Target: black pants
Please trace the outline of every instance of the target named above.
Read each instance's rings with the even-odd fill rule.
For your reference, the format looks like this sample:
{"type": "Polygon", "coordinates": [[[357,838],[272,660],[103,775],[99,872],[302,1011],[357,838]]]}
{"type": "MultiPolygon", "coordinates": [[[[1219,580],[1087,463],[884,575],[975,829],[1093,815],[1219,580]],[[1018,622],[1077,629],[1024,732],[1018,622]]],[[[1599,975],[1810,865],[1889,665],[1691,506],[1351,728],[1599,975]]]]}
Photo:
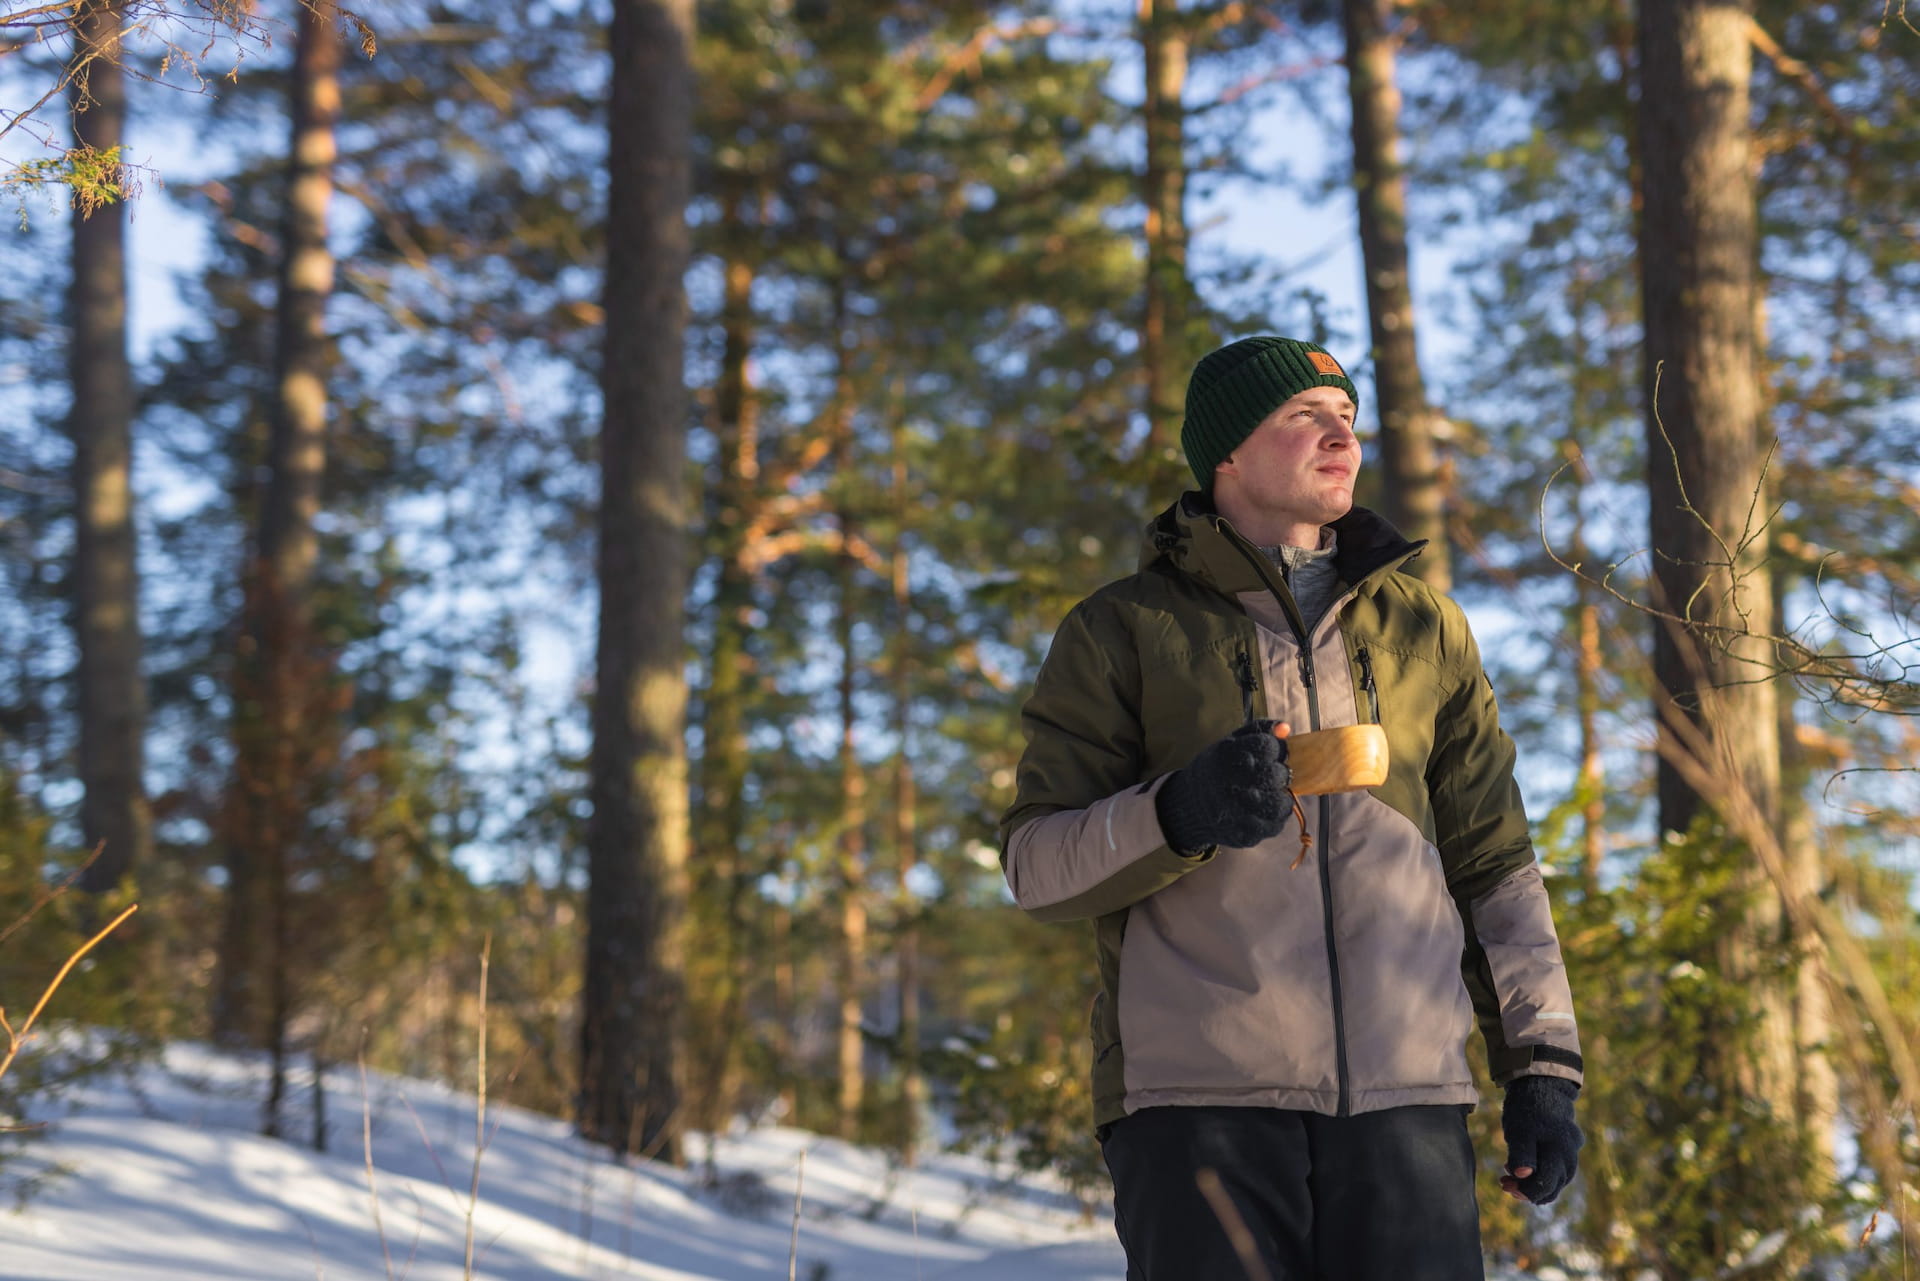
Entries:
{"type": "Polygon", "coordinates": [[[1204,1190],[1213,1177],[1230,1202],[1268,1281],[1484,1281],[1472,1152],[1462,1106],[1400,1107],[1338,1119],[1306,1112],[1247,1107],[1164,1107],[1144,1109],[1104,1128],[1101,1145],[1115,1186],[1116,1227],[1128,1257],[1127,1281],[1261,1281],[1261,1273],[1247,1268],[1204,1190]]]}

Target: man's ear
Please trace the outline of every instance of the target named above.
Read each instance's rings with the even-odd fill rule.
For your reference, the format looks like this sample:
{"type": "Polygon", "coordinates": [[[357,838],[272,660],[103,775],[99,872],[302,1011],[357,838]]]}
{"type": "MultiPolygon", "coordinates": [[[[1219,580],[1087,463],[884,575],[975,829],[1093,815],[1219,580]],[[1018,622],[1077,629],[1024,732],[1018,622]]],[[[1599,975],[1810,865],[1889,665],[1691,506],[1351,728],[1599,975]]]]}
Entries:
{"type": "Polygon", "coordinates": [[[1216,465],[1215,475],[1237,475],[1237,466],[1234,455],[1230,453],[1216,465]]]}

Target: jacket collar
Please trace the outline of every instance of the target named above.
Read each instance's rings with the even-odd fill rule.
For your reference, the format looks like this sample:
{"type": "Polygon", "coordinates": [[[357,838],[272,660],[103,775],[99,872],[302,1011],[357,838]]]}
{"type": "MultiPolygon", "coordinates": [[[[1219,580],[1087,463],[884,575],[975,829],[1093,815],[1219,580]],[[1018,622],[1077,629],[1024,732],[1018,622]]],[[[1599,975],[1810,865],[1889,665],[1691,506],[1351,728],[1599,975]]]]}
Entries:
{"type": "MultiPolygon", "coordinates": [[[[1139,564],[1143,570],[1165,556],[1175,568],[1228,595],[1270,588],[1263,554],[1214,510],[1207,496],[1190,490],[1151,521],[1145,529],[1139,564]]],[[[1368,587],[1373,580],[1402,566],[1427,546],[1426,540],[1408,540],[1383,517],[1357,506],[1330,526],[1338,537],[1333,560],[1340,579],[1350,587],[1368,587]]]]}

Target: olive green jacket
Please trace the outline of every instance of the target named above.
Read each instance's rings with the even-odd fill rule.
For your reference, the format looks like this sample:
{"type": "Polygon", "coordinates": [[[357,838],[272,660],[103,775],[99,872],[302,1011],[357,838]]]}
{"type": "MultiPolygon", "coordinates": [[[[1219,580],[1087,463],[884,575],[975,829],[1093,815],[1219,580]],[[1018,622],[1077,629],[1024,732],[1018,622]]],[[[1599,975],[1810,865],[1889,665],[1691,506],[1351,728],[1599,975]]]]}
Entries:
{"type": "Polygon", "coordinates": [[[1402,1105],[1476,1101],[1464,1043],[1477,1014],[1496,1083],[1533,1073],[1580,1081],[1582,1067],[1569,987],[1513,771],[1514,754],[1464,615],[1455,603],[1398,569],[1420,551],[1374,514],[1358,508],[1334,524],[1343,592],[1308,636],[1279,571],[1193,493],[1150,524],[1140,570],[1081,601],[1060,625],[1022,716],[1028,743],[1018,771],[1016,799],[1001,821],[1002,865],[1017,904],[1041,921],[1093,920],[1100,984],[1092,1009],[1096,1125],[1150,1105],[1252,1104],[1343,1115],[1402,1105]],[[1295,823],[1259,847],[1180,854],[1168,847],[1154,810],[1157,789],[1201,749],[1250,719],[1289,720],[1296,733],[1378,720],[1390,744],[1389,778],[1379,788],[1305,800],[1306,856],[1295,823]]]}

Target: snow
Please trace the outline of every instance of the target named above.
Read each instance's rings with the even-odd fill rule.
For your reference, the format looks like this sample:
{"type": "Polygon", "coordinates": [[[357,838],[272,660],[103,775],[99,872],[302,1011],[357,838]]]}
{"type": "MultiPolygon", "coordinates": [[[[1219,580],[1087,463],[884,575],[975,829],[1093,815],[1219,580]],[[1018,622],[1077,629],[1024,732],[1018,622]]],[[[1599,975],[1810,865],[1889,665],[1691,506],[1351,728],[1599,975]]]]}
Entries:
{"type": "MultiPolygon", "coordinates": [[[[505,1105],[489,1105],[477,1203],[468,1196],[474,1176],[475,1106],[472,1095],[431,1083],[370,1074],[364,1089],[354,1067],[327,1074],[328,1153],[256,1133],[266,1074],[262,1060],[174,1044],[161,1060],[78,1091],[63,1103],[43,1134],[0,1168],[0,1194],[47,1175],[19,1209],[0,1199],[0,1281],[250,1281],[308,1277],[328,1281],[449,1281],[464,1277],[471,1203],[474,1277],[500,1281],[581,1281],[599,1277],[651,1281],[766,1281],[793,1275],[801,1281],[1119,1281],[1126,1268],[1108,1216],[1087,1217],[1063,1187],[1044,1176],[1022,1175],[971,1154],[937,1153],[908,1170],[882,1153],[789,1128],[742,1129],[714,1141],[715,1180],[703,1180],[708,1140],[698,1135],[689,1144],[690,1169],[620,1164],[552,1118],[505,1105]],[[363,1101],[370,1126],[376,1215],[362,1139],[363,1101]],[[796,1179],[801,1191],[797,1251],[793,1246],[796,1179]]],[[[311,1082],[300,1074],[288,1110],[290,1133],[311,1133],[311,1082]]],[[[1515,1271],[1490,1270],[1489,1281],[1528,1281],[1515,1271]]]]}
{"type": "MultiPolygon", "coordinates": [[[[0,1170],[0,1190],[39,1173],[52,1175],[21,1209],[0,1206],[0,1276],[9,1281],[236,1281],[312,1277],[333,1281],[437,1280],[463,1277],[475,1137],[474,1099],[439,1085],[370,1074],[364,1096],[357,1069],[327,1075],[330,1152],[256,1134],[265,1065],[193,1045],[175,1045],[160,1062],[77,1093],[40,1138],[0,1170]],[[377,1220],[361,1137],[363,1097],[371,1122],[377,1220]]],[[[1042,1177],[1018,1176],[977,1156],[935,1153],[909,1171],[879,1153],[792,1129],[763,1127],[722,1136],[715,1145],[716,1184],[703,1187],[706,1139],[692,1140],[690,1170],[618,1164],[551,1117],[490,1105],[473,1222],[474,1276],[510,1281],[763,1279],[788,1276],[796,1178],[802,1182],[795,1275],[821,1281],[889,1278],[916,1281],[1062,1281],[1123,1276],[1124,1264],[1108,1218],[1087,1219],[1064,1189],[1042,1177]]],[[[310,1127],[310,1083],[297,1077],[289,1130],[304,1136],[310,1127]]]]}

